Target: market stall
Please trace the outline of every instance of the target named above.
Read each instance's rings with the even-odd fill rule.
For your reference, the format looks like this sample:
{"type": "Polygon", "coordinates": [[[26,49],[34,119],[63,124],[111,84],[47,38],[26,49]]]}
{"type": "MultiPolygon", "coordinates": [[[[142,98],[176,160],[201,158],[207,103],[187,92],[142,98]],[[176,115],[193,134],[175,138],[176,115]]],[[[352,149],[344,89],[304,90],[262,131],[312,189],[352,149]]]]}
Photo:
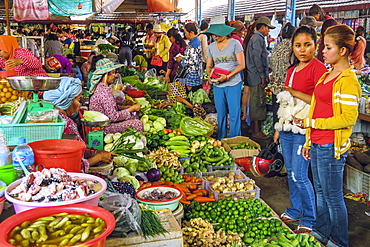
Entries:
{"type": "MultiPolygon", "coordinates": [[[[256,176],[270,176],[279,172],[281,167],[275,166],[276,170],[262,170],[267,167],[253,167],[253,157],[260,153],[261,146],[247,137],[240,137],[218,140],[213,138],[216,127],[212,104],[212,93],[208,94],[203,89],[190,93],[189,103],[203,105],[208,115],[204,117],[194,117],[191,109],[181,102],[167,103],[167,84],[160,77],[131,68],[124,67],[117,70],[122,80],[111,85],[117,104],[122,107],[137,104],[141,105],[139,118],[144,125],[144,132],[140,133],[131,128],[121,132],[106,134],[104,130],[111,120],[103,114],[87,110],[81,111],[83,135],[87,147],[82,146],[78,156],[75,151],[68,159],[68,147],[84,142],[62,139],[62,133],[50,127],[56,123],[46,119],[41,127],[59,136],[49,137],[43,132],[35,135],[28,143],[33,150],[35,163],[30,172],[25,171],[24,176],[17,180],[11,172],[12,165],[3,161],[8,166],[0,167],[11,171],[1,175],[0,180],[6,180],[7,187],[3,186],[6,200],[6,212],[14,207],[16,214],[0,224],[1,232],[1,246],[36,246],[49,244],[73,246],[80,243],[90,247],[102,242],[107,246],[160,246],[164,244],[172,246],[262,246],[266,244],[283,246],[287,244],[314,246],[321,246],[306,234],[293,234],[266,202],[261,199],[261,189],[247,174],[252,170],[256,176]],[[89,167],[87,173],[81,173],[81,162],[84,148],[115,153],[112,163],[99,162],[89,167]],[[46,206],[51,206],[52,210],[41,210],[46,206]],[[93,206],[75,206],[88,204],[93,206]],[[9,209],[9,202],[14,203],[9,209]]],[[[33,108],[48,103],[39,100],[35,92],[33,99],[26,100],[29,106],[14,108],[11,119],[20,120],[11,128],[37,127],[39,123],[26,123],[22,121],[33,108]]],[[[39,91],[56,88],[35,79],[29,78],[27,90],[39,91]],[[44,87],[36,87],[39,83],[44,87]]],[[[6,124],[0,126],[0,140],[10,146],[17,145],[6,131],[6,124]]],[[[15,80],[8,78],[9,84],[13,89],[26,89],[16,85],[15,80]]],[[[8,114],[9,102],[1,105],[3,115],[8,114]]],[[[53,106],[44,108],[47,112],[53,110],[53,106]]],[[[60,82],[61,78],[55,78],[50,81],[60,82]]],[[[88,93],[83,93],[84,97],[89,97],[88,93]]],[[[20,85],[26,85],[22,79],[20,85]]]]}

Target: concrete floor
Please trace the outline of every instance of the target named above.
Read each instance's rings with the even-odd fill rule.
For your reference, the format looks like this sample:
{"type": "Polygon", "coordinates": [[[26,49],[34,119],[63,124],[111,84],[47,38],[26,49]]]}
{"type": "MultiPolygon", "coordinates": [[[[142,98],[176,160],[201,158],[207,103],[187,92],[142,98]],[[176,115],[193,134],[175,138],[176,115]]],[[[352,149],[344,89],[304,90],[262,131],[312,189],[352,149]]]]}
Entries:
{"type": "MultiPolygon", "coordinates": [[[[349,224],[349,236],[350,238],[349,247],[370,247],[370,217],[365,214],[366,211],[370,213],[370,208],[366,204],[347,199],[345,199],[346,207],[347,205],[349,224]]],[[[255,177],[250,173],[246,174],[251,178],[255,180],[257,185],[261,188],[261,197],[276,213],[280,215],[284,212],[286,208],[290,206],[288,185],[287,181],[287,177],[279,177],[267,178],[255,177]]],[[[251,138],[260,144],[262,148],[267,146],[273,140],[261,140],[251,138]]],[[[288,223],[287,225],[293,230],[297,227],[297,223],[288,223]]],[[[245,124],[242,129],[242,133],[246,135],[248,128],[245,124]]],[[[350,191],[345,190],[344,193],[349,193],[350,191]]]]}

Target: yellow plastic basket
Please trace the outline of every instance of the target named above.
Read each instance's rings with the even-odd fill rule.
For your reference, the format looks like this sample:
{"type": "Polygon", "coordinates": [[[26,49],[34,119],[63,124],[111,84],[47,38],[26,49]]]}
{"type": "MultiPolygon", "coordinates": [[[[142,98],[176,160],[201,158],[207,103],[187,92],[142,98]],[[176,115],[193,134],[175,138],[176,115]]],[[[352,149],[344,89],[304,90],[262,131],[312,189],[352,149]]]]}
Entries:
{"type": "Polygon", "coordinates": [[[31,123],[9,124],[4,124],[0,125],[0,129],[4,132],[6,141],[8,146],[16,146],[18,143],[18,138],[22,137],[26,138],[27,143],[43,140],[50,139],[61,139],[66,122],[58,115],[58,123],[31,123]]]}

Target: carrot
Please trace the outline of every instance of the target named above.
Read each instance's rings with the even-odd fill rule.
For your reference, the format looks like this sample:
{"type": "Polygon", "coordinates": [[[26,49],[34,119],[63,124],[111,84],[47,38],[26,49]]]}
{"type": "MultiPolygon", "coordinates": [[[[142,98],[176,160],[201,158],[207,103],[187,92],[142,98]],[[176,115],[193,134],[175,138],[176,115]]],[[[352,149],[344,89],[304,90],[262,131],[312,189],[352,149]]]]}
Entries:
{"type": "Polygon", "coordinates": [[[210,195],[209,198],[214,199],[214,195],[210,195]]]}
{"type": "Polygon", "coordinates": [[[186,198],[188,201],[190,201],[196,198],[198,196],[196,194],[192,194],[190,195],[186,198]]]}
{"type": "Polygon", "coordinates": [[[206,194],[209,192],[205,189],[199,189],[195,190],[199,193],[200,192],[202,192],[206,194]]]}
{"type": "Polygon", "coordinates": [[[164,185],[166,183],[163,181],[156,181],[158,182],[154,182],[153,185],[154,186],[164,185]]]}
{"type": "Polygon", "coordinates": [[[185,193],[186,197],[192,195],[192,193],[185,193]]]}
{"type": "Polygon", "coordinates": [[[191,202],[183,198],[181,198],[180,201],[181,203],[189,205],[191,202]]]}
{"type": "Polygon", "coordinates": [[[139,181],[140,186],[141,186],[145,183],[143,181],[139,181]]]}
{"type": "Polygon", "coordinates": [[[190,193],[189,189],[188,189],[185,187],[178,184],[174,184],[173,186],[181,190],[185,193],[190,193]]]}
{"type": "Polygon", "coordinates": [[[190,184],[189,187],[190,190],[196,190],[197,188],[198,187],[194,184],[190,184]]]}
{"type": "Polygon", "coordinates": [[[142,189],[152,186],[152,183],[148,182],[149,183],[146,183],[139,187],[141,188],[138,189],[142,189]]]}
{"type": "Polygon", "coordinates": [[[196,197],[194,200],[200,203],[208,202],[212,202],[216,200],[208,197],[196,197]]]}
{"type": "Polygon", "coordinates": [[[194,191],[193,190],[193,194],[195,194],[202,197],[207,196],[207,193],[203,191],[196,191],[198,190],[194,191]]]}
{"type": "Polygon", "coordinates": [[[164,184],[169,186],[173,186],[174,183],[170,181],[165,181],[164,184]]]}

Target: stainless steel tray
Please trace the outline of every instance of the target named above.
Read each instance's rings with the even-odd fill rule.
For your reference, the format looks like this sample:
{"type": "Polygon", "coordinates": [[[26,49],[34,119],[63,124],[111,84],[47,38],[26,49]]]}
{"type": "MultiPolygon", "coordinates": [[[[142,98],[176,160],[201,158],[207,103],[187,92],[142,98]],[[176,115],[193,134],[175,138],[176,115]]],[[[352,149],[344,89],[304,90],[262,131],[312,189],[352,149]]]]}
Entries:
{"type": "Polygon", "coordinates": [[[17,90],[28,91],[44,91],[58,88],[61,80],[61,78],[48,77],[44,77],[22,76],[16,76],[14,77],[8,77],[7,79],[13,89],[17,90]]]}

